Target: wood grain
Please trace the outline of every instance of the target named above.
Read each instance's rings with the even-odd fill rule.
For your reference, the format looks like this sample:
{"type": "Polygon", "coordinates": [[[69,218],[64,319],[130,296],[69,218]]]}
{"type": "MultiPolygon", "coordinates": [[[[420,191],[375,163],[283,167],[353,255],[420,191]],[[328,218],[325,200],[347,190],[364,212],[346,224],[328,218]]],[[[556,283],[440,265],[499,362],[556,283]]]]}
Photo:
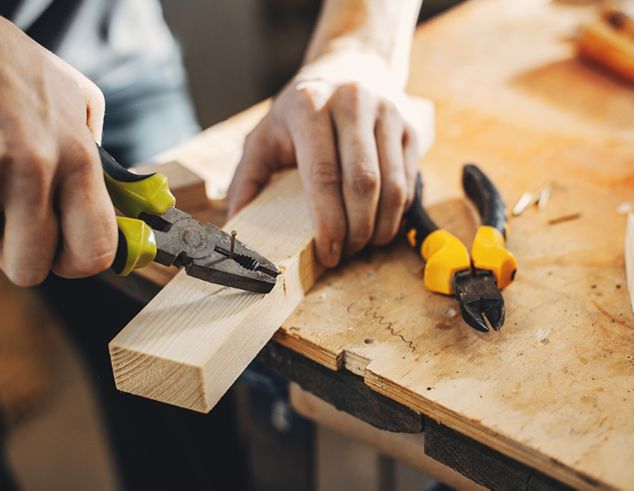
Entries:
{"type": "MultiPolygon", "coordinates": [[[[427,183],[425,198],[436,220],[468,241],[475,227],[473,215],[465,203],[458,183],[463,162],[476,161],[493,178],[509,205],[522,194],[552,181],[555,190],[545,211],[531,209],[510,222],[509,246],[519,259],[518,280],[504,292],[509,316],[502,332],[483,335],[471,330],[457,317],[454,300],[430,294],[422,288],[420,260],[402,243],[370,251],[336,271],[325,274],[275,336],[277,341],[333,370],[343,367],[362,376],[371,388],[527,465],[579,489],[633,489],[634,483],[634,319],[625,283],[623,239],[626,218],[615,211],[623,201],[630,201],[634,179],[634,90],[615,78],[576,59],[573,37],[577,27],[594,16],[591,8],[544,0],[473,0],[419,29],[415,38],[409,91],[432,98],[437,108],[437,142],[423,162],[427,183]],[[577,213],[579,218],[548,226],[549,221],[577,213]]],[[[222,175],[221,162],[209,162],[217,170],[199,169],[212,175],[222,175]]],[[[197,155],[191,144],[183,156],[197,155]]]]}
{"type": "Polygon", "coordinates": [[[264,255],[277,263],[282,271],[276,286],[269,295],[260,295],[209,284],[179,273],[109,345],[116,385],[121,390],[203,412],[210,410],[295,307],[316,279],[318,271],[314,261],[312,241],[312,228],[297,171],[289,171],[277,179],[249,206],[227,224],[227,228],[238,232],[238,237],[257,248],[264,255]]]}
{"type": "Polygon", "coordinates": [[[625,283],[623,240],[625,217],[616,212],[620,203],[631,200],[634,170],[634,90],[605,72],[591,68],[576,58],[572,38],[577,26],[592,16],[591,9],[540,0],[515,1],[474,0],[418,30],[415,40],[409,91],[431,97],[437,108],[437,142],[422,164],[427,183],[425,198],[437,220],[469,240],[475,225],[473,214],[464,202],[458,178],[463,162],[476,161],[493,179],[510,205],[522,194],[551,181],[556,189],[546,210],[531,209],[510,222],[509,246],[519,260],[518,280],[505,291],[508,318],[501,332],[483,336],[468,328],[456,314],[454,300],[425,292],[421,279],[422,264],[403,243],[372,251],[339,270],[325,274],[274,338],[279,342],[332,369],[343,366],[363,376],[370,387],[482,443],[578,489],[633,489],[634,483],[634,320],[625,283]],[[579,218],[550,226],[548,221],[579,213],[579,218]]]}

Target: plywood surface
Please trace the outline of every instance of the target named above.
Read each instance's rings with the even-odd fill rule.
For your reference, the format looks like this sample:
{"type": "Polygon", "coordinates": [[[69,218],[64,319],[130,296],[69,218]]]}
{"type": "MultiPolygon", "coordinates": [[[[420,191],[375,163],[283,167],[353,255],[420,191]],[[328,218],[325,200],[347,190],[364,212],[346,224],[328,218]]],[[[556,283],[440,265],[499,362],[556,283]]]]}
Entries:
{"type": "MultiPolygon", "coordinates": [[[[425,198],[437,220],[467,240],[477,225],[459,190],[460,167],[466,161],[476,162],[494,179],[508,203],[546,183],[555,185],[551,200],[545,211],[530,210],[510,222],[509,245],[519,260],[518,280],[505,291],[508,318],[502,332],[485,335],[470,330],[456,315],[454,300],[425,292],[421,282],[422,262],[401,243],[382,249],[374,249],[336,271],[325,274],[276,335],[277,341],[334,370],[343,366],[359,374],[374,389],[516,459],[577,488],[631,489],[634,485],[634,317],[629,305],[624,268],[623,239],[626,217],[616,212],[621,202],[634,200],[634,90],[609,74],[577,60],[571,39],[578,25],[592,16],[588,6],[542,0],[474,0],[421,28],[416,34],[409,91],[433,99],[438,113],[436,143],[422,164],[427,183],[425,198]],[[577,219],[549,224],[571,214],[577,219]]],[[[197,170],[221,194],[237,160],[244,136],[262,114],[262,107],[223,126],[224,140],[212,131],[164,157],[197,170]],[[208,156],[214,148],[206,140],[222,144],[229,168],[208,156]]],[[[201,339],[201,352],[215,343],[192,330],[191,339],[201,339]]],[[[153,335],[163,343],[170,337],[159,331],[153,335]]],[[[203,305],[202,295],[192,297],[203,305]]]]}
{"type": "Polygon", "coordinates": [[[383,250],[374,250],[337,271],[325,275],[275,337],[278,341],[333,369],[344,366],[362,375],[371,387],[465,434],[577,488],[633,488],[634,481],[634,321],[627,294],[623,249],[625,217],[616,212],[620,204],[634,197],[634,91],[611,76],[577,61],[569,40],[577,25],[590,14],[587,8],[537,0],[516,1],[476,0],[418,30],[409,91],[430,97],[437,104],[437,141],[423,163],[427,184],[427,200],[438,221],[468,237],[475,227],[473,216],[462,200],[458,177],[462,163],[472,161],[481,165],[497,184],[508,203],[550,181],[555,189],[546,211],[530,210],[510,222],[509,245],[519,260],[518,280],[505,292],[508,320],[500,333],[480,334],[468,328],[455,314],[455,301],[425,292],[421,280],[421,262],[401,243],[383,250]],[[552,220],[577,213],[579,218],[550,226],[552,220]]]}

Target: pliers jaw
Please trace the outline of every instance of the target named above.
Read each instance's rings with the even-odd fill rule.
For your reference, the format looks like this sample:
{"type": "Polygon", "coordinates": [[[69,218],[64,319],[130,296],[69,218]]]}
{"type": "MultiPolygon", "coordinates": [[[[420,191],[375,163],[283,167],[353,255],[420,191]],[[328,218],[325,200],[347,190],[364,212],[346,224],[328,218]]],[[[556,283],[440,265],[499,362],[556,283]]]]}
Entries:
{"type": "Polygon", "coordinates": [[[489,332],[489,324],[496,332],[504,325],[505,315],[504,300],[491,271],[475,269],[462,271],[455,274],[453,280],[453,288],[460,307],[461,314],[466,323],[476,330],[483,332],[489,332]]]}
{"type": "Polygon", "coordinates": [[[253,251],[221,229],[211,224],[201,224],[190,215],[176,208],[172,208],[160,216],[142,214],[141,218],[154,228],[158,252],[155,261],[168,266],[184,267],[188,275],[213,283],[259,293],[269,293],[276,284],[276,278],[280,272],[277,266],[263,256],[253,251]]]}
{"type": "Polygon", "coordinates": [[[183,267],[190,276],[221,285],[259,293],[269,293],[273,288],[280,271],[273,263],[235,239],[235,233],[230,235],[212,224],[201,224],[190,215],[175,207],[175,198],[169,189],[167,177],[160,173],[145,175],[133,174],[123,167],[101,147],[97,145],[108,191],[116,208],[127,216],[118,218],[119,234],[119,245],[113,267],[116,273],[126,276],[135,269],[143,267],[153,260],[167,266],[183,267]]]}

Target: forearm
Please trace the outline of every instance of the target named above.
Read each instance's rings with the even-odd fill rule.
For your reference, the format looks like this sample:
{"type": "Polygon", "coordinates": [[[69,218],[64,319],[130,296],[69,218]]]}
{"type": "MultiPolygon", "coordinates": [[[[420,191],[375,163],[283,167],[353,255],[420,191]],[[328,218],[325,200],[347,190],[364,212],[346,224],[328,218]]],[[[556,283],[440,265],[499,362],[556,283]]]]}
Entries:
{"type": "MultiPolygon", "coordinates": [[[[385,67],[404,84],[406,80],[409,67],[409,59],[414,28],[422,0],[325,0],[318,22],[305,56],[305,64],[321,64],[320,60],[327,58],[334,52],[344,49],[354,50],[363,55],[378,57],[385,63],[385,67]]],[[[355,67],[349,67],[352,71],[355,67]]]]}

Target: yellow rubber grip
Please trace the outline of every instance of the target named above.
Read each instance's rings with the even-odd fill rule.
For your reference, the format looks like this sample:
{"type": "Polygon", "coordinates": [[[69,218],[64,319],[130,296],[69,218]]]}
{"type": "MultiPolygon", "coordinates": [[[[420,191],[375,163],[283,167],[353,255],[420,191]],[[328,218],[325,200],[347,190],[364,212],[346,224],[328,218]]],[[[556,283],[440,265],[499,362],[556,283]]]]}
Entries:
{"type": "Polygon", "coordinates": [[[117,255],[113,264],[113,270],[118,274],[122,276],[127,276],[135,269],[144,267],[153,261],[157,253],[157,247],[154,233],[150,226],[141,220],[127,217],[117,217],[119,233],[119,243],[117,251],[117,255]]]}
{"type": "Polygon", "coordinates": [[[137,218],[143,212],[156,215],[161,215],[175,204],[175,198],[169,188],[167,177],[161,173],[156,173],[139,180],[127,182],[117,180],[106,173],[104,173],[106,185],[110,196],[115,207],[127,216],[137,218]]]}
{"type": "Polygon", "coordinates": [[[507,286],[513,281],[517,268],[517,262],[513,254],[505,248],[505,240],[503,234],[495,228],[490,226],[480,226],[473,241],[471,256],[474,267],[479,269],[488,270],[492,272],[496,280],[498,288],[502,289],[507,286]]]}
{"type": "Polygon", "coordinates": [[[453,277],[456,272],[470,268],[470,259],[468,251],[462,242],[452,234],[445,230],[440,229],[433,232],[426,237],[421,246],[421,254],[426,262],[424,273],[424,283],[427,289],[434,292],[446,294],[453,294],[453,277]]]}

